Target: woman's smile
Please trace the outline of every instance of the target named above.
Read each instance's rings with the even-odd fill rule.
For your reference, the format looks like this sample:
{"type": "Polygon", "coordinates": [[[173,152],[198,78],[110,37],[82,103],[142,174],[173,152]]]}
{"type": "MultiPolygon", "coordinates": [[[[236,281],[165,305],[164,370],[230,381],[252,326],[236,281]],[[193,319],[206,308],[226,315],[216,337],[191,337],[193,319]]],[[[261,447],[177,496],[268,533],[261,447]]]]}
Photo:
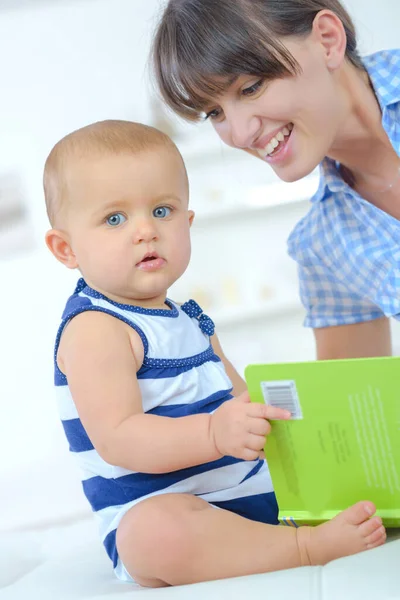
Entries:
{"type": "Polygon", "coordinates": [[[287,153],[289,142],[293,128],[293,123],[289,123],[281,128],[271,136],[271,134],[260,139],[255,146],[256,149],[259,156],[268,162],[274,163],[283,159],[287,153]]]}

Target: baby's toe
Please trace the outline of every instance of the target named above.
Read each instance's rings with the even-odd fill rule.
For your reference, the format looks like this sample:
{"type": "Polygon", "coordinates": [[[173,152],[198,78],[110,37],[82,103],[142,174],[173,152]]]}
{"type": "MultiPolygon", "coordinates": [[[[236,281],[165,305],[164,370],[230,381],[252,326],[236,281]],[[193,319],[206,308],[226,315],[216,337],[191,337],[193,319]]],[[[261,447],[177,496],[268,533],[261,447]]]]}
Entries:
{"type": "Polygon", "coordinates": [[[337,516],[341,521],[345,521],[350,525],[360,525],[370,520],[371,516],[375,513],[375,507],[373,503],[368,501],[363,501],[355,504],[351,506],[338,515],[337,516]]]}
{"type": "Polygon", "coordinates": [[[381,526],[368,536],[367,536],[365,540],[368,549],[376,547],[382,544],[386,541],[387,534],[385,528],[381,526]]]}
{"type": "Polygon", "coordinates": [[[377,530],[382,526],[382,520],[379,516],[375,516],[367,520],[359,526],[359,532],[360,532],[362,536],[367,537],[373,533],[377,530]]]}

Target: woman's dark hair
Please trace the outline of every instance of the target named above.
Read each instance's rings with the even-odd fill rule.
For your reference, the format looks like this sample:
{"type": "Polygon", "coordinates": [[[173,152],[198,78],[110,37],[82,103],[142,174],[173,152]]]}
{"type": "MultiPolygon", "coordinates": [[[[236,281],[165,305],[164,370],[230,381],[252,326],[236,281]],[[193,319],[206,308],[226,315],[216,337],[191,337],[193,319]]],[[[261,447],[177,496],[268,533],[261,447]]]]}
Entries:
{"type": "Polygon", "coordinates": [[[356,34],[353,22],[339,0],[169,0],[157,29],[153,43],[152,56],[157,84],[165,101],[177,113],[188,120],[197,120],[202,112],[207,101],[224,91],[243,73],[271,79],[299,73],[298,63],[279,39],[289,36],[306,36],[311,31],[314,18],[320,10],[329,9],[341,19],[347,36],[346,58],[358,68],[363,68],[356,44],[356,34]]]}

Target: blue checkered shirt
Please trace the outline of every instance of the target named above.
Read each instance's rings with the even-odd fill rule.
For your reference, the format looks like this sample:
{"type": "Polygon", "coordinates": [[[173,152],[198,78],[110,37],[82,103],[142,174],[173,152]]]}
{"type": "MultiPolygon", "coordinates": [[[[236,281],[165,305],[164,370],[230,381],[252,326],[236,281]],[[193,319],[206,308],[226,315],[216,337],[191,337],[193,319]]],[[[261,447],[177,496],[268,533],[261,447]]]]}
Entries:
{"type": "MultiPolygon", "coordinates": [[[[320,185],[312,199],[310,211],[296,226],[288,240],[288,250],[291,257],[298,263],[301,299],[306,311],[305,325],[314,328],[356,323],[375,319],[385,316],[392,316],[400,320],[400,221],[366,201],[347,185],[340,176],[336,162],[326,157],[320,166],[320,185]]],[[[363,59],[382,110],[382,124],[396,152],[400,156],[400,49],[378,52],[363,59]]]]}

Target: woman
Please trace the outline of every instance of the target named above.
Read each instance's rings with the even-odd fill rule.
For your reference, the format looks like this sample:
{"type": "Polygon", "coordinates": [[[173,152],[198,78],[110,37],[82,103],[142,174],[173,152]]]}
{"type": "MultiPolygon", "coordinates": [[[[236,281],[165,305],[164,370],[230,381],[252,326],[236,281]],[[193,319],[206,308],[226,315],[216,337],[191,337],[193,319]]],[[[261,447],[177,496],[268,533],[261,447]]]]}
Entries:
{"type": "Polygon", "coordinates": [[[338,0],[169,0],[154,39],[153,56],[158,84],[165,100],[173,110],[189,120],[210,119],[218,135],[228,145],[242,149],[268,163],[282,180],[291,182],[306,176],[320,163],[320,185],[306,217],[300,221],[289,238],[289,254],[298,262],[301,297],[307,313],[305,324],[314,329],[319,359],[391,355],[391,346],[389,317],[400,318],[400,50],[382,51],[361,60],[357,51],[355,29],[348,14],[338,0]]]}

